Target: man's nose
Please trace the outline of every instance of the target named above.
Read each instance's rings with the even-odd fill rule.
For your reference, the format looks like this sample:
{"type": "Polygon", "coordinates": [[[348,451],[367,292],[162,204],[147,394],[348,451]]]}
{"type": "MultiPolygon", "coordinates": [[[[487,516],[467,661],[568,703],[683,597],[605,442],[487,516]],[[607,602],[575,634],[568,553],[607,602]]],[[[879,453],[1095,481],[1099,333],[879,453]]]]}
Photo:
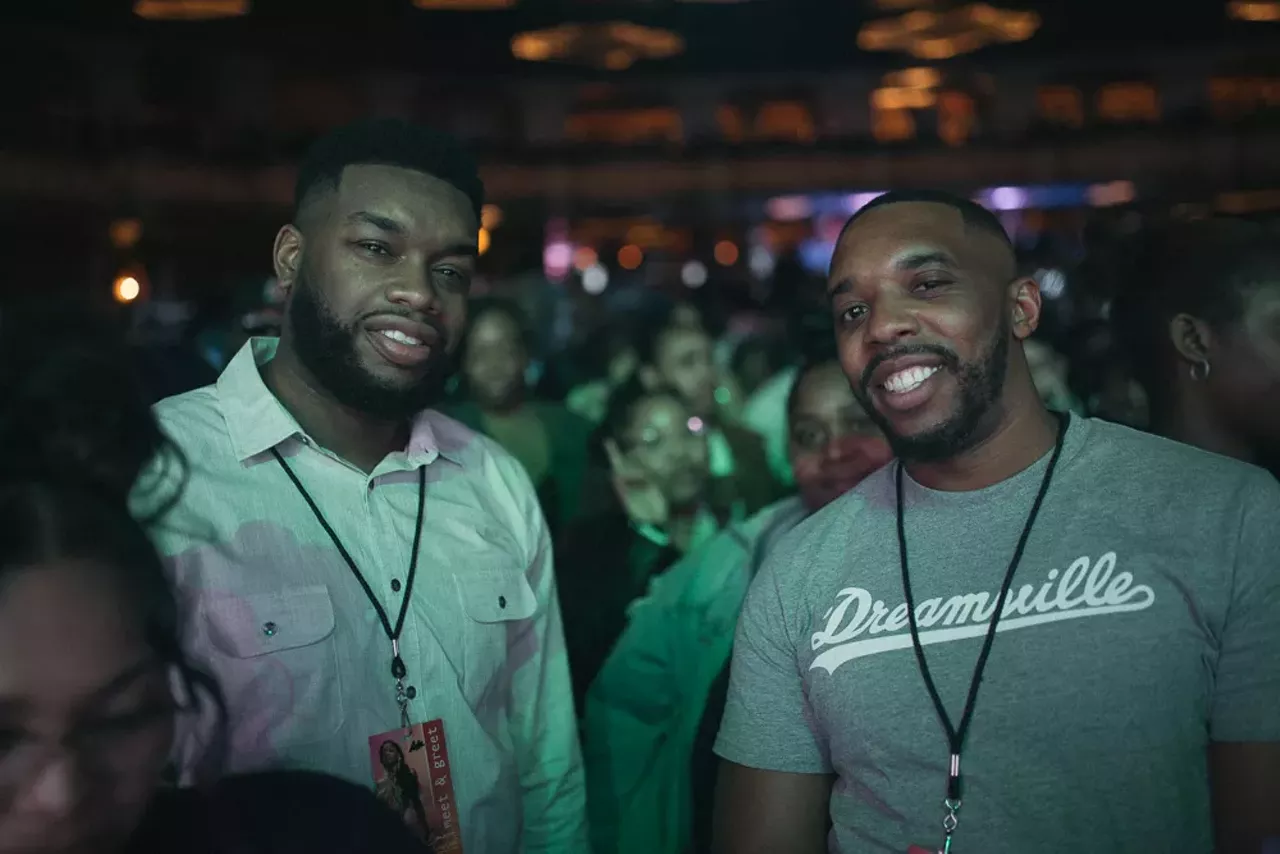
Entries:
{"type": "Polygon", "coordinates": [[[24,805],[27,811],[41,814],[53,819],[64,819],[69,817],[76,808],[80,786],[80,774],[76,757],[63,749],[41,766],[31,779],[24,798],[24,805]]]}
{"type": "Polygon", "coordinates": [[[915,312],[909,308],[903,300],[890,297],[882,297],[871,307],[867,325],[867,335],[871,341],[884,345],[893,345],[903,338],[919,334],[919,325],[915,312]]]}
{"type": "Polygon", "coordinates": [[[432,281],[430,266],[410,265],[404,276],[393,283],[388,290],[387,294],[389,301],[421,314],[436,314],[439,309],[439,300],[435,285],[432,281]]]}

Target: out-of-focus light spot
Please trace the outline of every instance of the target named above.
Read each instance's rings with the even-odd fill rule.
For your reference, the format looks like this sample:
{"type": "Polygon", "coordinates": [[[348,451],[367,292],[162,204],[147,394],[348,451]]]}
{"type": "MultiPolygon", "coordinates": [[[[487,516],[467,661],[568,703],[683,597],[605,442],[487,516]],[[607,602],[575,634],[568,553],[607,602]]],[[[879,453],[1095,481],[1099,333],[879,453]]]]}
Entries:
{"type": "Polygon", "coordinates": [[[717,243],[714,249],[714,257],[717,263],[726,267],[734,265],[739,259],[739,250],[736,244],[728,240],[724,240],[717,243]]]}
{"type": "Polygon", "coordinates": [[[732,394],[730,390],[724,386],[720,386],[715,389],[714,396],[717,403],[722,406],[726,406],[730,404],[732,400],[732,394]]]}
{"type": "Polygon", "coordinates": [[[598,263],[598,254],[593,248],[584,246],[576,249],[573,254],[573,267],[579,271],[584,271],[598,263]]]}
{"type": "Polygon", "coordinates": [[[582,286],[584,291],[589,294],[596,295],[600,294],[608,287],[609,279],[608,272],[604,266],[597,264],[590,267],[582,273],[582,286]]]}
{"type": "Polygon", "coordinates": [[[492,239],[490,231],[486,228],[480,228],[478,235],[478,253],[482,255],[486,254],[491,247],[492,239]]]}
{"type": "Polygon", "coordinates": [[[487,204],[482,207],[481,218],[481,224],[484,229],[491,231],[496,230],[501,224],[504,218],[504,214],[501,208],[493,204],[487,204]]]}
{"type": "Polygon", "coordinates": [[[687,425],[690,432],[694,434],[703,434],[705,427],[705,423],[700,417],[695,416],[688,418],[687,425]]]}
{"type": "Polygon", "coordinates": [[[113,287],[113,296],[118,302],[125,303],[129,303],[137,299],[141,292],[141,285],[136,277],[129,275],[121,275],[116,278],[113,287]]]}
{"type": "Polygon", "coordinates": [[[635,270],[639,268],[643,261],[643,251],[637,246],[633,244],[629,244],[622,247],[618,253],[618,263],[623,269],[630,270],[635,270]]]}
{"type": "Polygon", "coordinates": [[[799,221],[809,218],[813,212],[812,202],[806,196],[786,196],[770,199],[766,206],[768,214],[772,219],[781,222],[799,221]]]}
{"type": "Polygon", "coordinates": [[[998,211],[1009,211],[1020,210],[1026,207],[1028,196],[1027,192],[1021,188],[1011,187],[999,187],[991,191],[990,196],[991,207],[998,211]]]}
{"type": "Polygon", "coordinates": [[[140,220],[133,218],[114,220],[110,225],[109,234],[112,245],[118,249],[129,249],[136,245],[142,236],[142,224],[140,220]]]}
{"type": "Polygon", "coordinates": [[[856,213],[873,200],[884,194],[883,192],[868,192],[864,193],[857,193],[846,196],[844,200],[844,209],[851,215],[856,213]]]}
{"type": "Polygon", "coordinates": [[[134,5],[134,13],[142,18],[152,20],[186,20],[193,21],[242,16],[247,14],[250,10],[249,0],[137,0],[134,5]]]}
{"type": "Polygon", "coordinates": [[[568,274],[573,257],[573,248],[568,242],[556,241],[547,244],[544,249],[544,271],[548,278],[555,280],[561,280],[568,274]]]}
{"type": "Polygon", "coordinates": [[[681,271],[681,278],[683,283],[690,288],[700,288],[707,282],[708,276],[708,271],[706,266],[702,263],[692,259],[684,264],[681,271]]]}
{"type": "Polygon", "coordinates": [[[1095,207],[1107,207],[1131,203],[1136,197],[1136,188],[1132,181],[1122,180],[1108,183],[1092,185],[1086,190],[1086,196],[1090,204],[1095,207]]]}
{"type": "Polygon", "coordinates": [[[1049,299],[1056,299],[1062,296],[1066,289],[1067,283],[1066,275],[1061,270],[1053,269],[1042,269],[1036,271],[1033,277],[1038,282],[1042,295],[1049,299]]]}
{"type": "Polygon", "coordinates": [[[777,263],[770,250],[761,244],[750,249],[748,260],[748,267],[755,276],[761,279],[768,278],[773,272],[777,263]]]}
{"type": "Polygon", "coordinates": [[[1227,4],[1228,16],[1234,19],[1255,22],[1280,22],[1280,3],[1275,0],[1233,0],[1227,4]]]}

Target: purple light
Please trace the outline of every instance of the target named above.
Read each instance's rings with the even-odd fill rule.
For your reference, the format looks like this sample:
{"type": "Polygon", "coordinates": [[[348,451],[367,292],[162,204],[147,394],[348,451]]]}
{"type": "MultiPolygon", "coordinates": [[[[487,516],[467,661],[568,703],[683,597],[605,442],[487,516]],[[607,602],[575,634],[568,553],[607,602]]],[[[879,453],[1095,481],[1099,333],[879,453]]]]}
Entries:
{"type": "Polygon", "coordinates": [[[1023,210],[1027,205],[1029,196],[1026,190],[1015,187],[1000,187],[992,190],[989,195],[991,207],[998,211],[1010,211],[1023,210]]]}
{"type": "Polygon", "coordinates": [[[549,278],[557,280],[562,279],[568,274],[573,258],[573,247],[567,242],[558,241],[547,244],[544,249],[544,272],[549,278]]]}
{"type": "Polygon", "coordinates": [[[884,194],[883,192],[867,192],[848,195],[844,200],[844,207],[847,213],[851,215],[856,213],[863,207],[875,199],[884,194]]]}
{"type": "Polygon", "coordinates": [[[787,196],[773,198],[767,204],[768,215],[773,219],[780,222],[800,221],[809,218],[813,212],[813,205],[806,196],[787,196]]]}

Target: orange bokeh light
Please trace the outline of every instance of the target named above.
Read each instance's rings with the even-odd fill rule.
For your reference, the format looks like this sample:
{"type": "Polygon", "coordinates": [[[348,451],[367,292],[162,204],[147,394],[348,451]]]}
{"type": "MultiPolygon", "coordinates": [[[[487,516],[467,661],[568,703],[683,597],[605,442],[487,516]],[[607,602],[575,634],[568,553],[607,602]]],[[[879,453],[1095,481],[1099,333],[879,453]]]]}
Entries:
{"type": "Polygon", "coordinates": [[[720,265],[728,267],[734,265],[738,261],[740,254],[739,250],[736,244],[728,240],[724,240],[717,243],[714,249],[714,255],[715,259],[720,265]]]}
{"type": "Polygon", "coordinates": [[[632,270],[639,268],[643,261],[643,252],[639,247],[633,244],[628,244],[620,249],[618,253],[618,263],[623,269],[632,270]]]}

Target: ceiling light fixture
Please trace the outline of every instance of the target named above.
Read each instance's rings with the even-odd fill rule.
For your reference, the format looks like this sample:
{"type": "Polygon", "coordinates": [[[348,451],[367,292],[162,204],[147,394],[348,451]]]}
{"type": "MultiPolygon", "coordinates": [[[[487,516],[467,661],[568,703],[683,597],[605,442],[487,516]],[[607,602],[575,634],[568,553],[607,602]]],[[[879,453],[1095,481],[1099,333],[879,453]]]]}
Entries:
{"type": "Polygon", "coordinates": [[[234,17],[246,15],[250,10],[249,0],[138,0],[134,5],[134,13],[139,17],[150,20],[178,20],[195,21],[234,17]]]}
{"type": "Polygon", "coordinates": [[[511,49],[515,58],[527,61],[576,63],[612,71],[626,70],[640,60],[666,59],[684,52],[684,39],[675,32],[623,22],[610,22],[598,24],[571,23],[548,29],[523,33],[512,38],[511,49]]]}
{"type": "Polygon", "coordinates": [[[858,46],[863,50],[904,52],[925,60],[942,60],[978,50],[991,44],[1020,42],[1029,39],[1039,28],[1042,18],[1035,12],[998,9],[984,3],[975,3],[944,11],[914,10],[898,17],[871,21],[864,25],[857,37],[858,46]]]}
{"type": "Polygon", "coordinates": [[[513,7],[518,0],[413,0],[413,5],[423,10],[448,10],[481,11],[504,9],[513,7]]]}
{"type": "Polygon", "coordinates": [[[1227,12],[1229,17],[1238,20],[1253,22],[1280,22],[1280,0],[1233,0],[1227,4],[1227,12]]]}

